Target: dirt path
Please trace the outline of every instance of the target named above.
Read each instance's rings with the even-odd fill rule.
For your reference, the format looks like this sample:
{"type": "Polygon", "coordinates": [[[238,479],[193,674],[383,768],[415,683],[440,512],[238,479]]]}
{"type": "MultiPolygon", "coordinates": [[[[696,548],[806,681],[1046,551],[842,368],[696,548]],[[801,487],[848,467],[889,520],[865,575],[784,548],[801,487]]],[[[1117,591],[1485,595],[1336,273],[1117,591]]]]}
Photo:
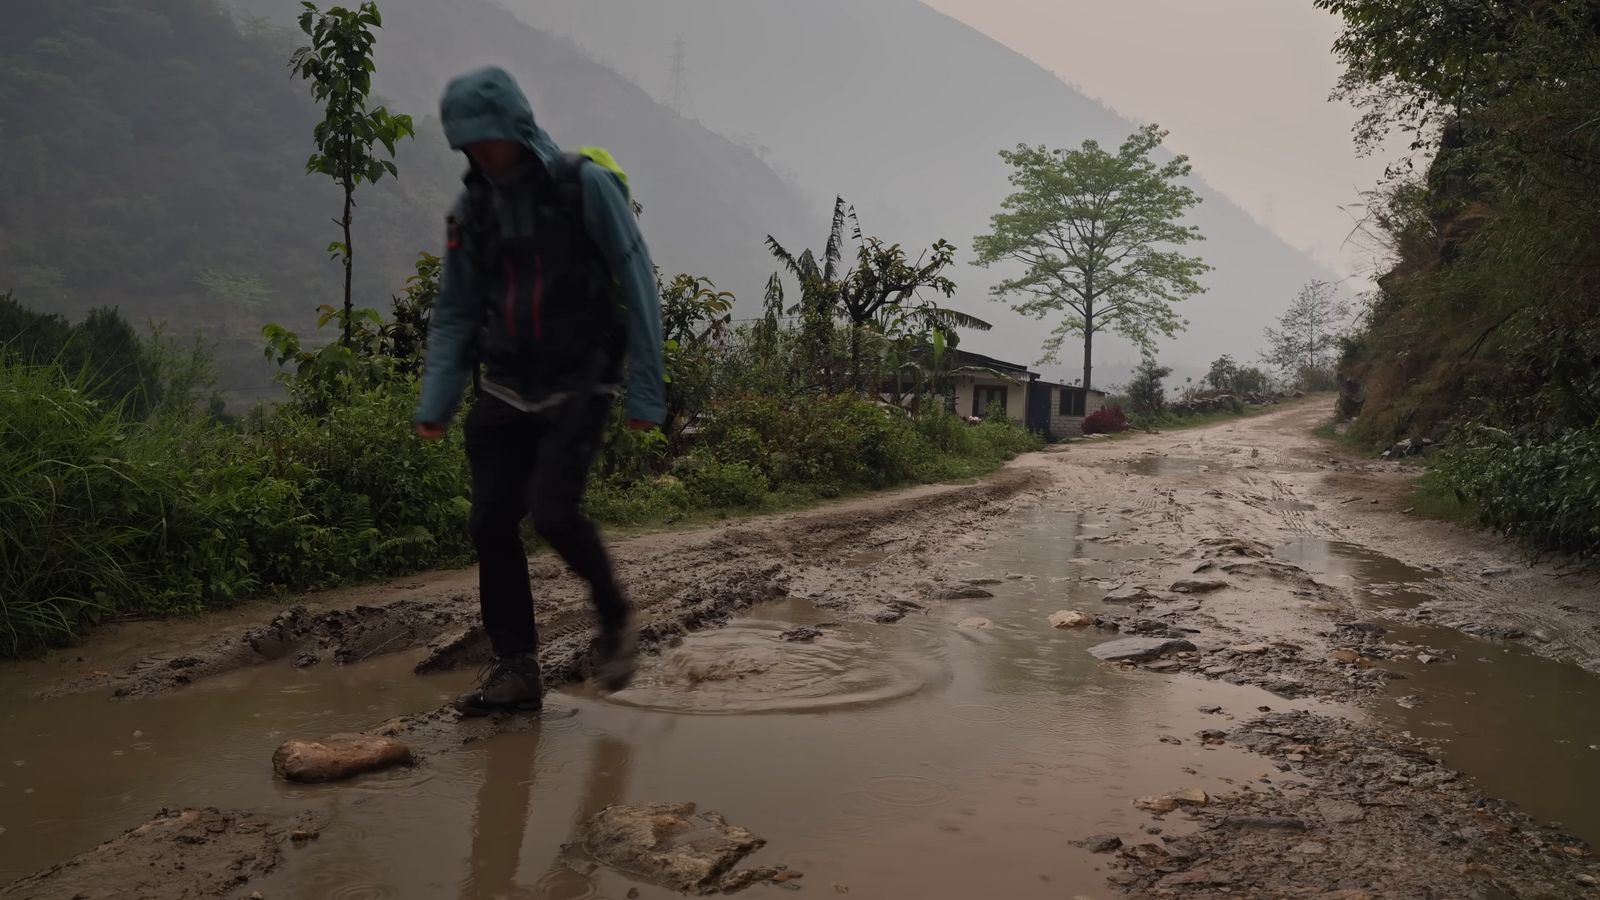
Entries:
{"type": "MultiPolygon", "coordinates": [[[[698,634],[777,600],[804,605],[829,639],[853,635],[855,650],[806,659],[806,690],[849,682],[868,706],[930,690],[850,678],[852,660],[871,654],[873,629],[892,624],[921,640],[944,640],[970,604],[983,613],[960,626],[1017,632],[1000,617],[1017,613],[1010,586],[1023,584],[1039,604],[1080,607],[1103,638],[1188,641],[1126,670],[1198,701],[1161,743],[1189,753],[1226,752],[1238,767],[1265,756],[1275,777],[1234,781],[1197,803],[1184,799],[1143,805],[1157,820],[1121,837],[1115,856],[1082,855],[1074,871],[1104,870],[1075,892],[1102,897],[1109,888],[1136,896],[1585,897],[1599,874],[1579,839],[1543,827],[1494,796],[1508,796],[1592,839],[1600,823],[1585,813],[1600,785],[1600,704],[1570,705],[1569,697],[1594,687],[1575,665],[1600,673],[1600,584],[1593,575],[1532,566],[1495,538],[1405,515],[1406,467],[1352,457],[1311,436],[1329,404],[1317,397],[1259,416],[1192,430],[1062,446],[1023,458],[980,484],[920,488],[793,514],[619,540],[614,555],[640,609],[647,647],[663,656],[657,700],[684,693],[670,679],[695,647],[720,646],[718,664],[693,671],[697,697],[752,705],[796,699],[762,694],[783,664],[744,654],[746,633],[733,628],[723,645],[700,644],[698,634]],[[1006,548],[1016,570],[994,570],[995,548],[1006,548]],[[1061,532],[1057,510],[1073,510],[1073,531],[1061,532]],[[705,694],[707,679],[744,691],[705,694]]],[[[475,576],[469,569],[318,597],[290,610],[262,605],[181,626],[129,625],[50,660],[0,668],[0,687],[47,703],[107,690],[131,705],[244,673],[361,670],[383,659],[414,659],[418,673],[467,672],[488,652],[476,629],[475,576]]],[[[549,558],[534,560],[546,676],[554,687],[584,676],[591,622],[581,588],[549,558]]],[[[536,735],[552,727],[533,715],[463,723],[445,708],[370,725],[404,739],[441,772],[497,735],[536,735]]],[[[1073,679],[1118,677],[1067,636],[1073,679]]],[[[1197,768],[1191,764],[1144,772],[1138,793],[1158,794],[1197,768]]],[[[1014,666],[1038,647],[978,643],[993,665],[1014,666]]],[[[926,725],[929,741],[961,724],[945,716],[926,725]]],[[[597,722],[612,713],[574,699],[597,722]]]]}

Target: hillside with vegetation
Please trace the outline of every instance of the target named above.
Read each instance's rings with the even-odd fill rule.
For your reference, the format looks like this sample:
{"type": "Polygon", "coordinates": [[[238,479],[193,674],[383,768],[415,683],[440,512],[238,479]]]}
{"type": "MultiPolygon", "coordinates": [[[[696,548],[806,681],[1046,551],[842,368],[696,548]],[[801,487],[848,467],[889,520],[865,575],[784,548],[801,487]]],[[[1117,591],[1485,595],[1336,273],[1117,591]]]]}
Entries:
{"type": "Polygon", "coordinates": [[[1343,405],[1357,439],[1377,447],[1405,438],[1431,438],[1447,446],[1430,478],[1433,488],[1456,499],[1470,515],[1538,546],[1591,554],[1600,547],[1600,260],[1600,154],[1600,118],[1600,13],[1587,3],[1477,2],[1451,4],[1448,16],[1431,0],[1319,0],[1348,23],[1337,47],[1347,66],[1342,90],[1367,110],[1358,137],[1371,143],[1394,131],[1413,135],[1416,165],[1399,172],[1375,197],[1371,224],[1393,250],[1393,261],[1342,356],[1343,405]]]}
{"type": "MultiPolygon", "coordinates": [[[[172,334],[202,333],[214,346],[225,389],[239,407],[266,395],[271,372],[261,357],[260,331],[269,321],[309,327],[320,304],[337,301],[342,276],[325,249],[339,234],[340,190],[325,178],[304,173],[317,112],[305,83],[291,78],[287,60],[299,33],[266,20],[243,18],[209,0],[28,0],[9,8],[0,41],[0,285],[25,306],[79,320],[92,308],[116,306],[135,327],[161,320],[172,334]]],[[[418,136],[397,146],[399,176],[366,188],[357,196],[355,290],[359,305],[383,307],[400,290],[420,250],[439,248],[444,211],[458,188],[462,163],[444,144],[436,123],[436,98],[450,74],[511,55],[535,68],[523,69],[559,138],[610,148],[630,169],[645,210],[643,227],[663,266],[713,273],[726,286],[756,291],[769,272],[756,234],[797,228],[806,204],[755,156],[661,107],[620,76],[484,0],[409,2],[384,3],[383,64],[375,88],[400,112],[416,116],[418,136]],[[491,49],[473,53],[469,35],[491,49]],[[645,153],[641,132],[655,136],[645,153]]]]}

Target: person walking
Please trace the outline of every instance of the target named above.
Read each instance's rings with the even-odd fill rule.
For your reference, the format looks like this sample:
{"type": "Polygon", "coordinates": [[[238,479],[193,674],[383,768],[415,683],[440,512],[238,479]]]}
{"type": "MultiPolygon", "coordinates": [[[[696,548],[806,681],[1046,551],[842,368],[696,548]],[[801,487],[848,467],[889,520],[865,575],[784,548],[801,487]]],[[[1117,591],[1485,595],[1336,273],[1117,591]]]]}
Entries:
{"type": "Polygon", "coordinates": [[[530,103],[509,73],[491,66],[452,79],[441,101],[442,128],[452,149],[463,152],[470,163],[464,189],[447,219],[447,246],[438,297],[433,308],[415,429],[425,439],[443,437],[471,376],[477,396],[463,428],[472,482],[470,532],[479,560],[481,618],[496,657],[479,684],[456,699],[456,709],[469,717],[542,706],[533,598],[519,523],[530,515],[536,532],[589,585],[599,624],[593,675],[603,691],[622,690],[634,675],[637,639],[633,615],[595,525],[583,515],[580,503],[626,368],[625,414],[632,429],[654,429],[665,415],[660,300],[650,255],[637,225],[625,177],[604,152],[590,157],[564,153],[537,124],[530,103]]]}

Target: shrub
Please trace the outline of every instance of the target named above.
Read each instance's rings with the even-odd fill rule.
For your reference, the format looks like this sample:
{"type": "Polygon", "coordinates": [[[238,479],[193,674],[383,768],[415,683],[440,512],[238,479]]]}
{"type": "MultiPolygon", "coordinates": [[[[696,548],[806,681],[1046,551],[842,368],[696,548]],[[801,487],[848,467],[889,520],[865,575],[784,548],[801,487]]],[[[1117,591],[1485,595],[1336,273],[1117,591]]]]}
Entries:
{"type": "Polygon", "coordinates": [[[759,508],[767,502],[770,486],[767,476],[759,469],[747,462],[722,462],[697,455],[683,458],[674,470],[686,487],[695,507],[715,509],[740,509],[759,508]]]}
{"type": "Polygon", "coordinates": [[[1482,522],[1533,546],[1587,555],[1600,551],[1600,428],[1566,430],[1548,438],[1513,435],[1502,430],[1478,425],[1460,430],[1431,473],[1461,501],[1477,511],[1482,522]]]}
{"type": "Polygon", "coordinates": [[[1128,426],[1127,417],[1120,406],[1105,406],[1087,416],[1083,424],[1083,431],[1085,435],[1119,433],[1125,431],[1128,426]]]}

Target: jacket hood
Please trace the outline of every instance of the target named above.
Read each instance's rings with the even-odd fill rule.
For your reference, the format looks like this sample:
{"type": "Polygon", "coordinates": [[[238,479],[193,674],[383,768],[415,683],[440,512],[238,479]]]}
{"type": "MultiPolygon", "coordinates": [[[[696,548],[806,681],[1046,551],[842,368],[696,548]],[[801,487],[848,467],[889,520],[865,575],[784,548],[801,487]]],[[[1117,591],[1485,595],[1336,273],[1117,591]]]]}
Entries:
{"type": "Polygon", "coordinates": [[[549,170],[559,160],[561,152],[549,135],[536,124],[531,104],[512,76],[500,67],[486,67],[459,76],[449,81],[441,101],[441,121],[450,148],[459,151],[469,144],[489,140],[511,140],[528,147],[549,170]]]}

